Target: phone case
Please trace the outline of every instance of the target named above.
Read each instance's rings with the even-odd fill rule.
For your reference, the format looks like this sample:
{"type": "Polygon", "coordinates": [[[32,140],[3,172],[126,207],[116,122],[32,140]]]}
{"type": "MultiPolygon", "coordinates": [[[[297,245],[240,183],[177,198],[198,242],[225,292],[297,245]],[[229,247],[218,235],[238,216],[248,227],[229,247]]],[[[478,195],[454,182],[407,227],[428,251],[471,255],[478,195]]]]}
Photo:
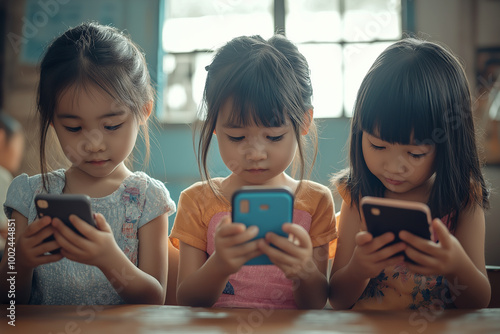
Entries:
{"type": "MultiPolygon", "coordinates": [[[[361,209],[367,229],[374,237],[390,232],[394,233],[395,237],[394,241],[388,244],[389,245],[399,242],[399,231],[405,230],[422,238],[432,240],[432,231],[430,225],[432,219],[429,207],[425,203],[397,200],[384,198],[372,197],[367,196],[361,199],[361,209]]],[[[405,256],[406,261],[412,261],[405,256]]],[[[404,252],[396,254],[397,255],[404,254],[404,252]]]]}
{"type": "Polygon", "coordinates": [[[74,227],[69,220],[69,215],[74,214],[91,225],[95,227],[96,225],[93,218],[90,199],[87,195],[73,194],[65,194],[61,195],[51,194],[40,194],[35,197],[35,203],[37,210],[37,214],[39,218],[44,216],[57,217],[77,233],[80,234],[74,227]]]}
{"type": "MultiPolygon", "coordinates": [[[[272,188],[261,186],[247,186],[240,189],[235,192],[232,197],[232,221],[242,223],[248,226],[255,225],[260,229],[255,239],[263,238],[267,232],[273,232],[287,238],[287,234],[282,231],[282,227],[283,223],[291,223],[293,220],[293,195],[290,189],[285,187],[272,188]]],[[[273,265],[267,255],[261,255],[248,261],[245,265],[273,265]]]]}

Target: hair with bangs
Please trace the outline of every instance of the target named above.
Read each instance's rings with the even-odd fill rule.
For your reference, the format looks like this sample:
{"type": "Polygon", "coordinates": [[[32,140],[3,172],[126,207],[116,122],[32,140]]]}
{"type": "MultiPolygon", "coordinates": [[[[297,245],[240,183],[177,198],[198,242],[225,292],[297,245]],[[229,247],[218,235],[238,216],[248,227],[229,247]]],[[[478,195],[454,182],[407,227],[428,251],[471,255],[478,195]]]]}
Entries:
{"type": "MultiPolygon", "coordinates": [[[[62,94],[72,88],[77,94],[80,89],[86,90],[93,85],[107,94],[130,110],[138,122],[145,120],[144,107],[154,100],[155,95],[144,56],[139,49],[129,37],[115,28],[90,22],[70,29],[52,42],[47,49],[40,64],[40,78],[37,95],[37,108],[40,118],[40,164],[45,189],[47,185],[46,173],[48,169],[45,150],[47,136],[50,125],[53,121],[55,109],[62,94]]],[[[143,129],[142,134],[145,140],[146,150],[146,161],[149,155],[149,139],[146,122],[143,122],[143,129]]]]}
{"type": "MultiPolygon", "coordinates": [[[[308,112],[312,107],[312,89],[308,64],[304,56],[300,53],[295,45],[283,36],[276,35],[266,41],[261,36],[243,36],[235,38],[219,49],[216,53],[211,64],[207,68],[208,72],[204,92],[204,109],[200,118],[204,120],[199,124],[200,132],[197,152],[199,169],[202,177],[208,181],[214,191],[207,165],[207,157],[220,110],[226,101],[231,98],[233,104],[232,113],[229,117],[229,122],[234,125],[245,126],[252,124],[265,127],[279,127],[290,122],[293,126],[298,144],[298,150],[292,171],[295,175],[297,160],[300,168],[300,181],[304,178],[306,170],[306,143],[300,131],[308,121],[308,112]]],[[[312,168],[317,152],[317,134],[313,120],[310,120],[310,138],[314,146],[310,163],[312,168]]]]}
{"type": "Polygon", "coordinates": [[[452,213],[451,230],[455,229],[459,211],[474,203],[484,208],[488,207],[488,190],[481,172],[477,149],[473,120],[471,98],[467,78],[459,61],[445,48],[435,43],[412,38],[408,38],[392,44],[377,58],[363,80],[357,95],[351,124],[349,168],[334,176],[332,182],[347,189],[351,195],[351,205],[355,204],[358,208],[361,196],[374,196],[383,197],[386,189],[379,179],[371,173],[367,166],[362,153],[362,131],[373,134],[390,143],[432,145],[437,152],[434,163],[435,179],[428,202],[433,217],[441,218],[452,213]]]}

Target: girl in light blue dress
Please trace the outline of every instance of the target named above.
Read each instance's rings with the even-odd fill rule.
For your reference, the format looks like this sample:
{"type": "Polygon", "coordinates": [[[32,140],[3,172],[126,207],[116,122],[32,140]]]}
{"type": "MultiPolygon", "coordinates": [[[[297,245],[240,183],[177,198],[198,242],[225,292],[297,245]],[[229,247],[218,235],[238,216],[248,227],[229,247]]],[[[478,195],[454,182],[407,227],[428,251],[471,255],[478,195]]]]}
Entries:
{"type": "Polygon", "coordinates": [[[129,38],[114,28],[93,23],[86,23],[66,31],[49,46],[41,63],[37,107],[40,116],[41,150],[41,174],[30,177],[25,174],[18,176],[11,184],[4,207],[7,216],[13,220],[12,240],[6,246],[7,251],[15,249],[15,262],[13,266],[5,256],[0,265],[0,302],[5,303],[56,304],[93,305],[130,303],[163,304],[166,296],[168,244],[168,216],[175,211],[175,206],[164,184],[141,172],[132,172],[125,164],[134,147],[141,126],[145,127],[153,107],[154,94],[144,56],[129,38]],[[78,235],[58,219],[49,217],[37,218],[34,197],[40,193],[61,194],[85,194],[90,197],[97,229],[72,214],[70,221],[82,235],[78,235]],[[48,172],[45,149],[48,134],[53,130],[71,167],[48,172]],[[11,272],[15,273],[15,296],[10,296],[7,278],[11,272]],[[53,241],[45,241],[53,235],[53,241]]]}

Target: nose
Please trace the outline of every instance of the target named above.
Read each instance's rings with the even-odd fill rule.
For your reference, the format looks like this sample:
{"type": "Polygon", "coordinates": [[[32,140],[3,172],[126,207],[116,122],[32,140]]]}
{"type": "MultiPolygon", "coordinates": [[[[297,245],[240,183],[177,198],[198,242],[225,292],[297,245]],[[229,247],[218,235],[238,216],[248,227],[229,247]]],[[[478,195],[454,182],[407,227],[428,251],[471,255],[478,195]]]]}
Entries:
{"type": "Polygon", "coordinates": [[[93,131],[84,132],[83,135],[84,138],[82,140],[84,141],[83,146],[86,152],[93,153],[101,152],[105,150],[106,146],[105,147],[104,137],[100,131],[98,130],[91,130],[93,131]]]}
{"type": "Polygon", "coordinates": [[[403,156],[399,155],[394,157],[390,157],[386,162],[384,167],[387,172],[394,175],[397,174],[404,174],[408,172],[410,168],[409,161],[406,160],[403,156]]]}
{"type": "Polygon", "coordinates": [[[245,151],[245,155],[247,160],[251,160],[256,161],[263,160],[267,158],[267,153],[266,146],[263,142],[262,144],[258,139],[254,139],[249,141],[249,143],[245,151]]]}

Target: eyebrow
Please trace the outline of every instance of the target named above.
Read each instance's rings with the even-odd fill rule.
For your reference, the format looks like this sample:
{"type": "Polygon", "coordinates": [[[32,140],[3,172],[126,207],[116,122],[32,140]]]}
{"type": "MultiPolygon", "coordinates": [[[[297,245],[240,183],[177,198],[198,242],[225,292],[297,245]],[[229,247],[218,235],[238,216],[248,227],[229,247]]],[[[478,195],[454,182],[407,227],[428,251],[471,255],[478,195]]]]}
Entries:
{"type": "MultiPolygon", "coordinates": [[[[118,116],[121,116],[125,114],[125,111],[115,111],[103,115],[99,117],[101,119],[118,116]]],[[[71,114],[66,113],[62,113],[57,115],[57,118],[68,119],[80,119],[81,117],[71,114]]]]}
{"type": "MultiPolygon", "coordinates": [[[[405,145],[418,147],[427,146],[431,146],[433,145],[425,144],[420,144],[420,145],[414,142],[410,142],[412,143],[406,144],[405,145]]],[[[378,136],[373,134],[371,134],[367,132],[368,135],[376,139],[386,142],[386,141],[382,139],[378,136]]]]}

